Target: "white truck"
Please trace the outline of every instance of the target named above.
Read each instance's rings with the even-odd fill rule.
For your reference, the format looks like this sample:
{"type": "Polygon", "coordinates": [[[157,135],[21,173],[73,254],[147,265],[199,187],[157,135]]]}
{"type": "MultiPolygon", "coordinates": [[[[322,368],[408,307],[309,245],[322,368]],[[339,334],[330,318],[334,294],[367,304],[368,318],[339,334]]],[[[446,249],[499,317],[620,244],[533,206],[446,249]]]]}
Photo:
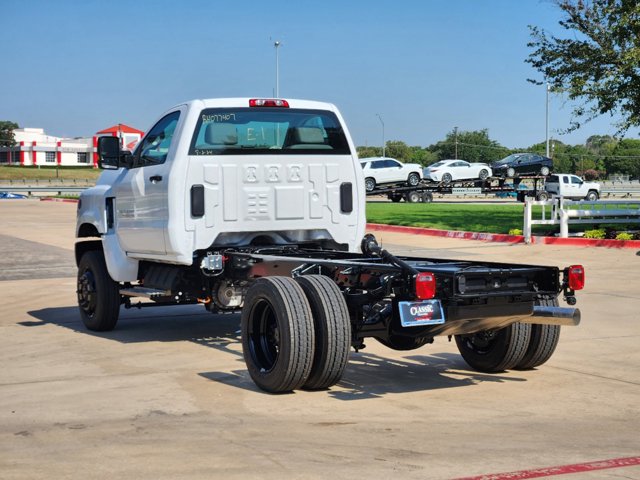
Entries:
{"type": "Polygon", "coordinates": [[[588,182],[577,176],[572,174],[553,174],[546,179],[543,192],[539,192],[538,197],[539,200],[546,200],[551,196],[561,196],[568,199],[577,200],[597,201],[600,196],[600,184],[593,182],[588,182]]]}
{"type": "Polygon", "coordinates": [[[579,264],[564,268],[420,258],[400,258],[379,247],[373,235],[365,235],[365,182],[355,148],[339,111],[331,104],[298,100],[244,98],[197,100],[175,106],[161,115],[132,152],[121,151],[117,137],[102,137],[97,144],[101,168],[106,169],[95,186],[82,193],[78,206],[75,255],[78,267],[77,294],[81,318],[88,329],[103,332],[115,328],[121,308],[200,304],[213,313],[240,312],[242,347],[249,374],[259,388],[269,392],[283,392],[299,388],[326,389],[339,381],[347,364],[350,348],[363,349],[365,338],[372,337],[393,349],[410,350],[432,342],[436,336],[455,336],[459,350],[471,367],[487,372],[535,368],[548,360],[556,348],[561,325],[577,325],[580,315],[574,293],[584,285],[584,270],[579,264]],[[571,307],[558,307],[560,295],[571,307]]]}

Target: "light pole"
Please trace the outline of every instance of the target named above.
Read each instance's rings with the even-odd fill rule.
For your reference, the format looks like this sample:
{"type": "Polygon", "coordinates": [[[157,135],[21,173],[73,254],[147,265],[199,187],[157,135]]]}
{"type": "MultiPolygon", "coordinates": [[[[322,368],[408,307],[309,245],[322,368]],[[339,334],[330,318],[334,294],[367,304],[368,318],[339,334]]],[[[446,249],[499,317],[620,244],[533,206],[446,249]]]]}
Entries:
{"type": "Polygon", "coordinates": [[[275,97],[279,99],[279,47],[281,46],[281,42],[276,40],[274,43],[275,50],[276,54],[276,84],[275,97]]]}
{"type": "Polygon", "coordinates": [[[549,95],[550,87],[548,82],[546,82],[546,104],[545,125],[546,151],[546,155],[548,158],[550,153],[549,136],[549,95]]]}
{"type": "Polygon", "coordinates": [[[382,157],[385,157],[385,130],[384,132],[385,127],[384,123],[381,117],[377,112],[376,115],[378,118],[382,126],[382,157]]]}
{"type": "Polygon", "coordinates": [[[458,126],[454,127],[454,140],[455,150],[454,159],[458,160],[457,159],[458,155],[458,127],[456,127],[458,126]]]}

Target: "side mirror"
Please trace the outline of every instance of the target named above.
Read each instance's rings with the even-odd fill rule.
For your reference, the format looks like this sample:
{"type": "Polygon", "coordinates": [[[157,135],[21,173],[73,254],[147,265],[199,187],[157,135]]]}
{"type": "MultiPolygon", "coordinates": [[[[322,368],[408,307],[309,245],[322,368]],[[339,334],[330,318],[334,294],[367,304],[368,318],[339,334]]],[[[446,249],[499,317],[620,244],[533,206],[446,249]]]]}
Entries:
{"type": "Polygon", "coordinates": [[[106,169],[118,169],[120,166],[120,140],[118,137],[104,136],[99,138],[98,139],[98,153],[99,159],[98,164],[99,168],[106,169]]]}

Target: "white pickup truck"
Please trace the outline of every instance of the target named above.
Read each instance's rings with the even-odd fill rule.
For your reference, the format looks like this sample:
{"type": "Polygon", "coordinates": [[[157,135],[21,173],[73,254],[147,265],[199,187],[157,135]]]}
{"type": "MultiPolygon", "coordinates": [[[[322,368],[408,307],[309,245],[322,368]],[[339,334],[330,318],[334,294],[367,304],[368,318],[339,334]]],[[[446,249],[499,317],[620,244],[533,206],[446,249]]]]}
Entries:
{"type": "MultiPolygon", "coordinates": [[[[545,182],[544,190],[548,195],[555,196],[561,196],[568,199],[580,200],[583,199],[590,201],[597,201],[600,195],[600,184],[593,182],[587,182],[576,175],[570,174],[553,174],[548,177],[545,182]]],[[[539,194],[538,199],[546,200],[548,198],[539,198],[542,196],[539,194]]]]}
{"type": "Polygon", "coordinates": [[[78,267],[77,294],[81,318],[88,329],[103,332],[115,328],[121,308],[199,304],[213,313],[239,312],[242,349],[249,374],[258,387],[269,392],[284,392],[299,388],[324,390],[339,381],[348,362],[349,348],[364,349],[364,338],[371,337],[393,349],[411,350],[433,342],[436,336],[455,337],[460,352],[469,365],[484,372],[534,368],[548,361],[556,347],[561,325],[578,325],[579,309],[558,306],[560,296],[572,307],[576,302],[575,291],[584,288],[584,270],[579,264],[564,268],[394,256],[379,246],[372,235],[365,235],[365,189],[363,173],[352,140],[338,110],[331,104],[299,100],[239,98],[196,100],[175,106],[161,115],[132,152],[121,151],[117,137],[101,137],[98,143],[99,165],[106,170],[95,186],[82,193],[78,206],[75,255],[78,267]]]}

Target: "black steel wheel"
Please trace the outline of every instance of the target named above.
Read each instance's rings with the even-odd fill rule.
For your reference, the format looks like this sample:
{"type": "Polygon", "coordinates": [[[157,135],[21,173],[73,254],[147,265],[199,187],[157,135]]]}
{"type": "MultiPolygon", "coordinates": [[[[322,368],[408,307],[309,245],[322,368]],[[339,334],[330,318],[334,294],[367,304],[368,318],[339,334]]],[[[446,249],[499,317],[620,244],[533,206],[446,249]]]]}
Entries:
{"type": "Polygon", "coordinates": [[[313,390],[329,388],[340,380],[347,365],[351,341],[351,326],[347,304],[339,288],[330,278],[320,275],[309,275],[296,278],[297,283],[301,286],[309,302],[312,311],[315,337],[315,348],[311,371],[307,380],[302,388],[313,390]]]}
{"type": "Polygon", "coordinates": [[[489,177],[489,173],[488,170],[484,169],[482,169],[479,173],[479,179],[481,180],[485,180],[489,177]]]}
{"type": "Polygon", "coordinates": [[[407,184],[410,186],[417,186],[420,182],[420,175],[417,173],[413,172],[411,173],[410,173],[407,180],[407,184]]]}
{"type": "Polygon", "coordinates": [[[449,173],[444,173],[442,177],[442,183],[446,185],[450,184],[452,181],[452,175],[449,173]]]}
{"type": "Polygon", "coordinates": [[[365,180],[365,187],[367,192],[371,192],[375,189],[376,185],[376,180],[370,177],[367,177],[365,180]]]}
{"type": "MultiPolygon", "coordinates": [[[[559,339],[561,326],[557,325],[551,325],[531,324],[531,334],[529,344],[524,356],[514,368],[524,370],[532,369],[543,364],[551,358],[557,346],[559,339]]],[[[558,307],[558,300],[554,298],[549,300],[540,300],[536,301],[536,305],[549,306],[558,307]]]]}
{"type": "Polygon", "coordinates": [[[393,203],[399,203],[402,199],[402,195],[398,194],[394,194],[389,197],[393,203]]]}
{"type": "Polygon", "coordinates": [[[88,330],[96,331],[109,331],[114,329],[118,321],[120,305],[119,285],[110,278],[105,262],[103,252],[98,250],[92,250],[84,253],[81,258],[78,266],[77,287],[77,296],[81,319],[88,330]]]}
{"type": "Polygon", "coordinates": [[[506,327],[498,330],[483,331],[467,335],[456,335],[455,338],[457,346],[462,356],[469,366],[479,371],[490,373],[499,372],[513,368],[521,362],[527,350],[530,340],[531,328],[530,324],[514,323],[506,327]]]}
{"type": "Polygon", "coordinates": [[[433,196],[431,192],[424,192],[423,195],[423,202],[426,203],[431,203],[433,200],[433,196]]]}
{"type": "Polygon", "coordinates": [[[247,291],[241,317],[241,329],[243,353],[246,365],[251,377],[258,387],[268,392],[275,393],[288,392],[305,385],[311,371],[314,349],[314,338],[313,319],[310,306],[300,285],[289,277],[266,277],[257,280],[247,291]]]}

